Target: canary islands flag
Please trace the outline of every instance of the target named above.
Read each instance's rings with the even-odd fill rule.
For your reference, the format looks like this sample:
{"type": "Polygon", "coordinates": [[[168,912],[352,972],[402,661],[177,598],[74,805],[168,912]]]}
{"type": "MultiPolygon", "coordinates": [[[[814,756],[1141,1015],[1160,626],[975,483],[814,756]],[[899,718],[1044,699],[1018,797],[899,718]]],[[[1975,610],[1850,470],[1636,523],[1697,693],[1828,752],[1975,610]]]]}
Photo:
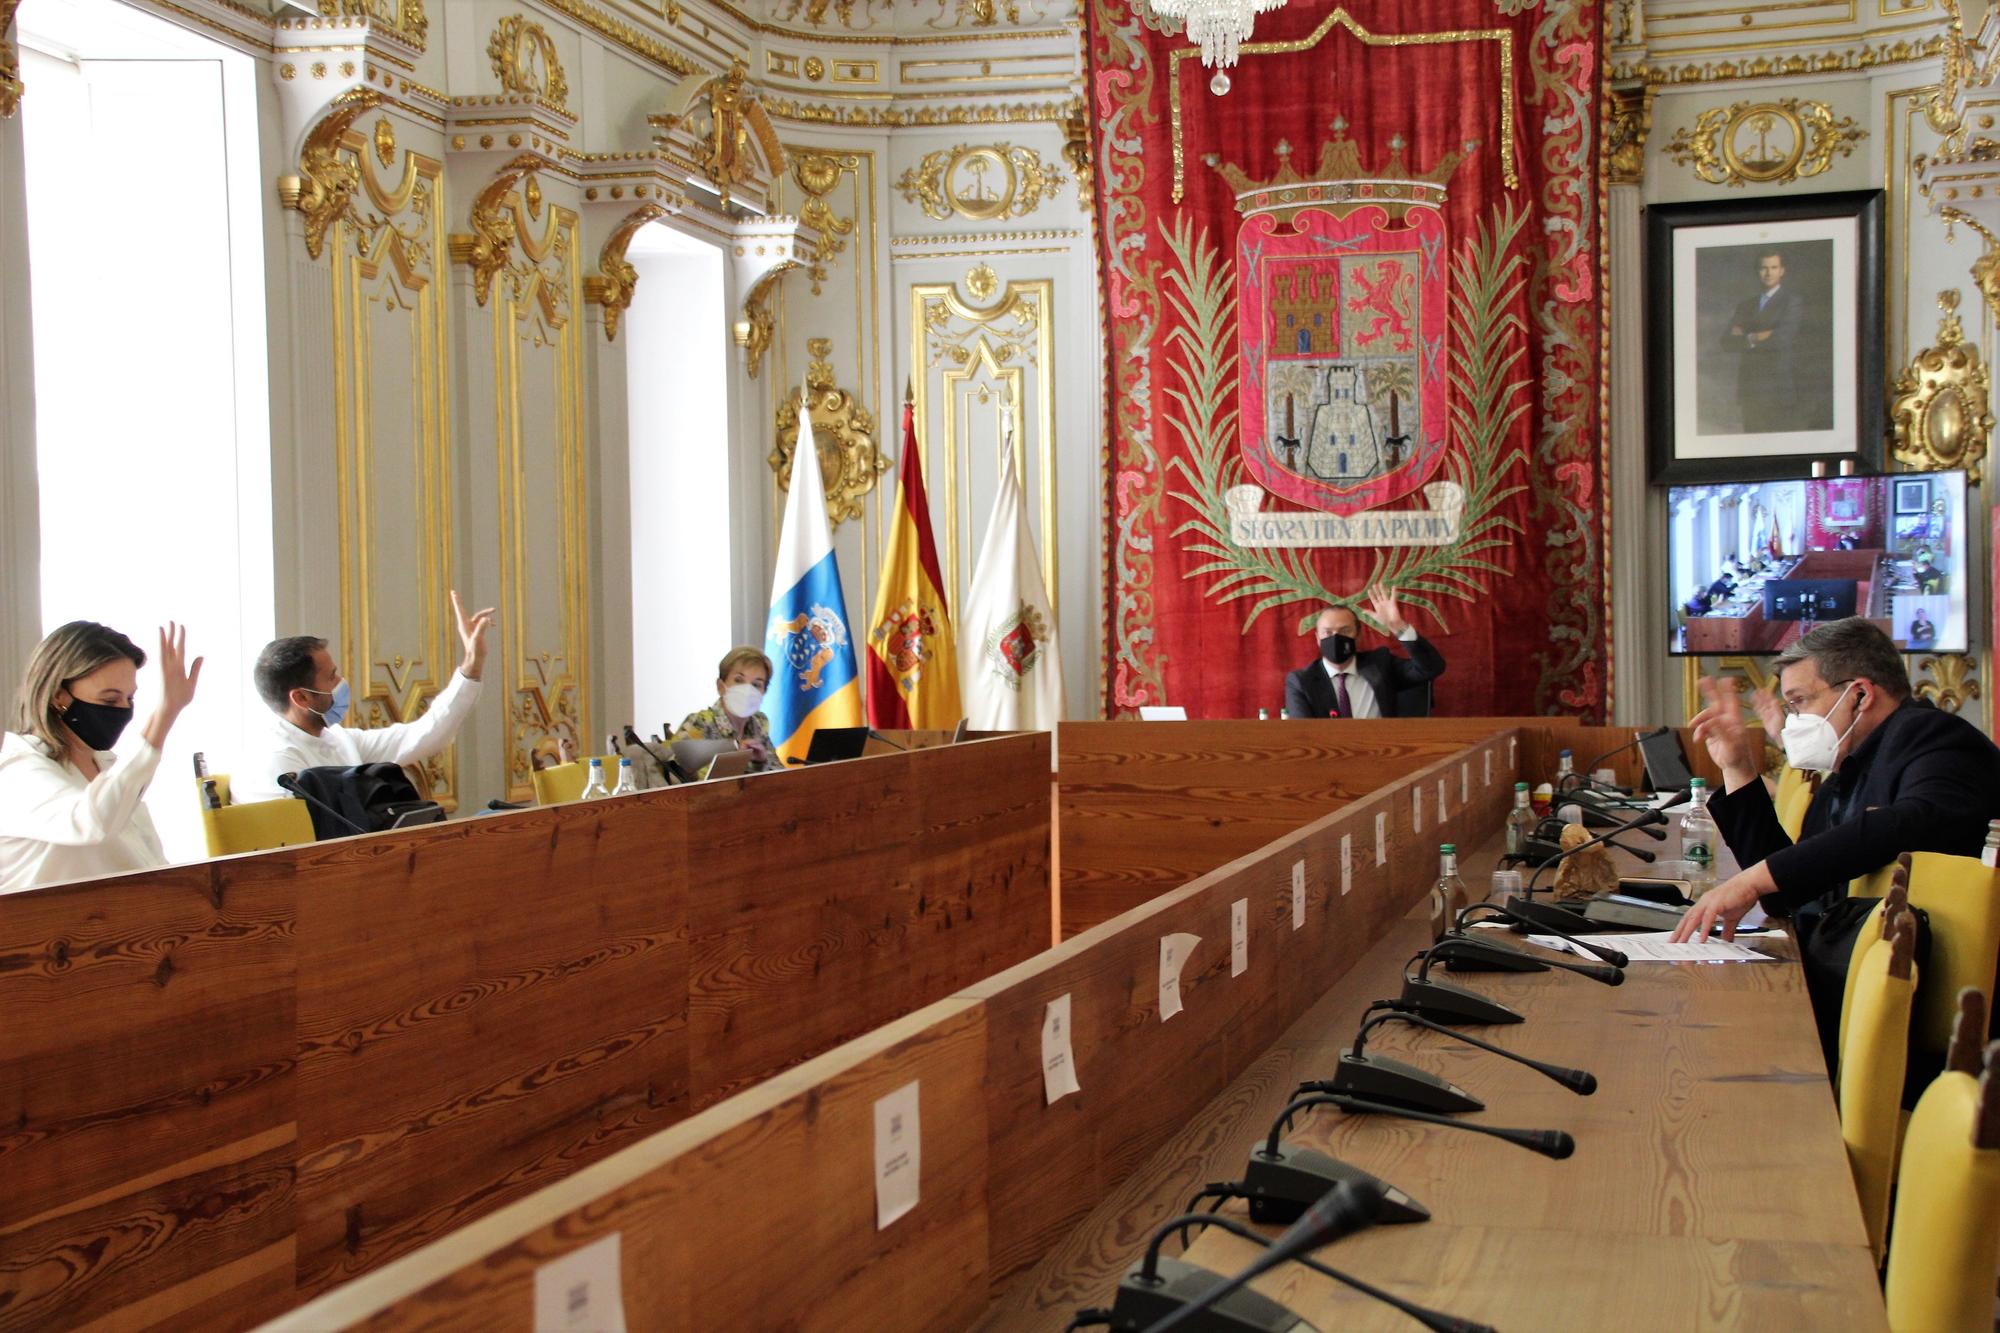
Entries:
{"type": "Polygon", "coordinates": [[[825,505],[823,485],[809,410],[802,390],[797,443],[793,453],[791,479],[777,559],[765,645],[775,671],[763,706],[780,760],[803,759],[818,726],[847,727],[863,725],[859,677],[825,505]]]}
{"type": "Polygon", "coordinates": [[[869,725],[878,728],[952,729],[962,717],[955,639],[937,555],[913,423],[913,405],[906,401],[903,408],[903,439],[895,513],[869,631],[867,654],[869,725]]]}

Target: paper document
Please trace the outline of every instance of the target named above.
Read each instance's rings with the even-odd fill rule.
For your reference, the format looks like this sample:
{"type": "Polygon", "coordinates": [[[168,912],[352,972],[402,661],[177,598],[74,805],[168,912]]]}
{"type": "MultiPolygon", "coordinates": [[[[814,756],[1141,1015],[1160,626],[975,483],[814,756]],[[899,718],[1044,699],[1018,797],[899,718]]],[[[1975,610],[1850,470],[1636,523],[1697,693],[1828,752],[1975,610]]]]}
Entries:
{"type": "Polygon", "coordinates": [[[1200,937],[1189,933],[1174,933],[1160,937],[1159,1000],[1160,1015],[1163,1022],[1182,1011],[1180,980],[1182,970],[1188,957],[1199,942],[1200,937]]]}
{"type": "Polygon", "coordinates": [[[1295,931],[1304,927],[1306,895],[1305,861],[1301,859],[1293,862],[1291,883],[1292,905],[1292,922],[1295,931]]]}
{"type": "Polygon", "coordinates": [[[1386,865],[1386,813],[1378,812],[1375,816],[1375,863],[1378,868],[1386,865]]]}
{"type": "Polygon", "coordinates": [[[1492,781],[1493,753],[1490,749],[1482,752],[1483,766],[1483,785],[1491,787],[1492,781]]]}
{"type": "Polygon", "coordinates": [[[1413,831],[1421,832],[1423,824],[1423,790],[1421,786],[1413,786],[1411,790],[1413,819],[1413,831]]]}
{"type": "MultiPolygon", "coordinates": [[[[1341,896],[1345,896],[1351,891],[1352,869],[1351,834],[1343,834],[1341,841],[1341,883],[1340,890],[1341,896]]],[[[1378,865],[1381,864],[1380,841],[1381,825],[1379,821],[1382,817],[1378,815],[1378,865]]]]}
{"type": "MultiPolygon", "coordinates": [[[[1650,932],[1624,935],[1603,934],[1587,936],[1590,942],[1625,953],[1631,962],[1735,962],[1778,961],[1741,943],[1712,939],[1706,942],[1692,941],[1677,944],[1671,943],[1671,932],[1650,932]]],[[[1595,961],[1595,955],[1558,937],[1531,933],[1528,938],[1534,943],[1555,951],[1571,953],[1595,961]]]]}
{"type": "Polygon", "coordinates": [[[1469,761],[1462,761],[1460,775],[1460,799],[1462,807],[1470,803],[1470,768],[1469,761]]]}
{"type": "Polygon", "coordinates": [[[1081,1091],[1075,1072],[1071,1030],[1071,994],[1066,993],[1048,1002],[1042,1032],[1042,1058],[1046,1103],[1051,1104],[1063,1097],[1081,1091]]]}
{"type": "Polygon", "coordinates": [[[1231,977],[1240,975],[1248,969],[1248,932],[1247,919],[1248,899],[1239,899],[1232,902],[1231,911],[1232,954],[1231,977]]]}
{"type": "Polygon", "coordinates": [[[613,1233],[538,1267],[535,1274],[534,1309],[534,1333],[626,1333],[621,1290],[620,1232],[613,1233]]]}
{"type": "Polygon", "coordinates": [[[1446,793],[1447,789],[1446,778],[1440,777],[1437,783],[1437,817],[1440,824],[1449,818],[1446,793]]]}
{"type": "Polygon", "coordinates": [[[874,1101],[874,1157],[878,1231],[884,1229],[914,1209],[919,1201],[921,1142],[919,1115],[919,1081],[913,1081],[874,1101]]]}

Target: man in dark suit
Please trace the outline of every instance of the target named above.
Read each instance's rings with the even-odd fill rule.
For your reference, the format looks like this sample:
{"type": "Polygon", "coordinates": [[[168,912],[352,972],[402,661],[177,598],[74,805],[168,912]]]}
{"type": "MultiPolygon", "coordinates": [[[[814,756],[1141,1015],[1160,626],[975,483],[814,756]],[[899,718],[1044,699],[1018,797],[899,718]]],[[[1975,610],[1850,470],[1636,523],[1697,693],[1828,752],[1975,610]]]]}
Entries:
{"type": "Polygon", "coordinates": [[[1392,589],[1372,588],[1367,593],[1375,620],[1388,633],[1408,645],[1409,657],[1402,657],[1385,647],[1359,652],[1357,642],[1361,623],[1354,609],[1330,605],[1316,620],[1316,636],[1320,652],[1317,660],[1288,674],[1285,681],[1286,710],[1289,718],[1371,718],[1399,716],[1398,692],[1432,681],[1446,668],[1441,653],[1404,620],[1392,589]]]}
{"type": "Polygon", "coordinates": [[[1753,433],[1802,429],[1797,398],[1795,354],[1805,311],[1799,294],[1783,286],[1784,267],[1781,253],[1769,250],[1758,258],[1759,291],[1737,305],[1724,346],[1739,356],[1738,394],[1744,432],[1753,433]]]}
{"type": "Polygon", "coordinates": [[[1700,684],[1708,705],[1693,720],[1693,734],[1722,770],[1725,790],[1711,798],[1710,809],[1726,843],[1743,870],[1701,896],[1684,917],[1674,938],[1687,939],[1720,923],[1728,936],[1748,909],[1762,900],[1768,912],[1792,912],[1827,895],[1844,892],[1847,880],[1887,864],[1901,852],[1932,851],[1973,857],[1981,853],[1989,820],[2000,816],[2000,751],[1974,723],[1913,698],[1904,660],[1887,634],[1863,618],[1852,617],[1819,625],[1774,660],[1787,716],[1783,732],[1788,761],[1797,769],[1828,774],[1811,800],[1798,841],[1785,834],[1760,774],[1763,737],[1747,730],[1737,696],[1706,677],[1700,684]]]}

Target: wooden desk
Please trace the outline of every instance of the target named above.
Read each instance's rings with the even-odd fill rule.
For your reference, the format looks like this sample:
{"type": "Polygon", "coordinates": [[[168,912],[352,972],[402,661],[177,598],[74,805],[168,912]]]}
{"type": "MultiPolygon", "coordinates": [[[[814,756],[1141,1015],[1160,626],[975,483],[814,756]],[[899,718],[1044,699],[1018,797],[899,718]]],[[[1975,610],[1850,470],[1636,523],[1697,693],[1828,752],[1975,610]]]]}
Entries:
{"type": "MultiPolygon", "coordinates": [[[[1329,1107],[1308,1112],[1286,1136],[1378,1174],[1430,1207],[1430,1223],[1370,1230],[1323,1251],[1319,1258],[1409,1299],[1508,1330],[1556,1327],[1883,1328],[1883,1309],[1800,971],[1793,962],[1732,965],[1634,964],[1617,990],[1566,974],[1463,974],[1456,978],[1524,1012],[1525,1024],[1468,1030],[1528,1056],[1593,1071],[1600,1091],[1582,1099],[1525,1068],[1432,1033],[1391,1023],[1370,1034],[1369,1047],[1443,1074],[1488,1104],[1466,1119],[1511,1127],[1568,1128],[1578,1141],[1574,1157],[1556,1163],[1495,1139],[1381,1117],[1349,1117],[1329,1107]]],[[[1425,925],[1407,918],[1235,1081],[997,1301],[977,1327],[985,1331],[1047,1329],[1081,1305],[1104,1305],[1153,1230],[1206,1181],[1234,1179],[1299,1080],[1329,1077],[1369,1000],[1396,995],[1403,960],[1429,941],[1425,925]]],[[[1289,1266],[1256,1284],[1321,1328],[1409,1328],[1408,1319],[1305,1270],[1289,1266]]],[[[1247,1263],[1254,1247],[1216,1230],[1197,1239],[1187,1258],[1225,1274],[1247,1263]]],[[[1486,883],[1492,846],[1466,859],[1468,884],[1486,883]]],[[[1789,940],[1761,946],[1791,959],[1789,940]]]]}

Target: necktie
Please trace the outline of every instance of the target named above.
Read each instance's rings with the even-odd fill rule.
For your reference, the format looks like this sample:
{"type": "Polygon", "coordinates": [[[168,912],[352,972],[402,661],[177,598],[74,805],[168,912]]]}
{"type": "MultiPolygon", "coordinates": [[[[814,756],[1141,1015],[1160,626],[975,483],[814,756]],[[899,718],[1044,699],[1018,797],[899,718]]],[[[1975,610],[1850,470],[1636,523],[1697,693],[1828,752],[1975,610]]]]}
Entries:
{"type": "Polygon", "coordinates": [[[1336,671],[1333,677],[1337,715],[1343,718],[1351,717],[1352,713],[1345,671],[1336,671]]]}

